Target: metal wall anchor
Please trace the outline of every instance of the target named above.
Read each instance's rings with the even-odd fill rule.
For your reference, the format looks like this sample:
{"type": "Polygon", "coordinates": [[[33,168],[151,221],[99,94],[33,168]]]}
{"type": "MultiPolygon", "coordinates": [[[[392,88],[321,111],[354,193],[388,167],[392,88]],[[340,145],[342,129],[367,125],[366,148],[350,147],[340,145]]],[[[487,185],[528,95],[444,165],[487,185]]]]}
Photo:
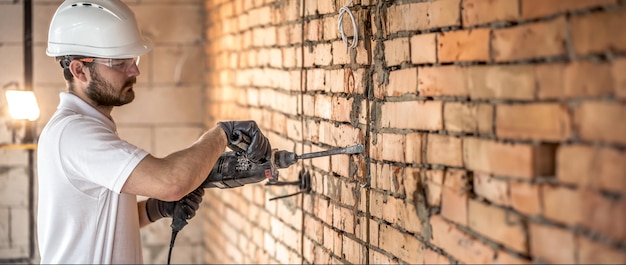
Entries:
{"type": "Polygon", "coordinates": [[[269,199],[270,201],[289,197],[297,195],[303,193],[309,193],[311,190],[311,181],[309,172],[305,170],[301,170],[298,177],[298,181],[286,181],[282,182],[266,183],[266,185],[271,186],[299,186],[299,191],[295,193],[281,196],[274,197],[269,199]]]}

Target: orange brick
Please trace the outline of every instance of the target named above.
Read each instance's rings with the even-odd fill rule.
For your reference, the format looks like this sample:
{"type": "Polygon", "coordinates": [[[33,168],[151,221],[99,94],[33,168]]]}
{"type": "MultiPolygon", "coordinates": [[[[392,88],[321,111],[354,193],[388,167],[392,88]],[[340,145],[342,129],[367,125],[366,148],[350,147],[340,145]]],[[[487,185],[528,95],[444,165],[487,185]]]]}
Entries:
{"type": "Polygon", "coordinates": [[[590,53],[602,53],[608,51],[622,51],[626,50],[626,36],[623,32],[623,25],[626,24],[626,9],[623,8],[615,11],[607,11],[599,13],[593,13],[585,16],[572,18],[571,25],[572,42],[574,50],[577,54],[582,55],[590,53]]]}
{"type": "Polygon", "coordinates": [[[446,102],[444,105],[444,124],[445,130],[456,132],[470,133],[493,134],[493,106],[488,104],[467,103],[459,102],[446,102]]]}
{"type": "Polygon", "coordinates": [[[507,21],[512,21],[518,19],[519,9],[519,5],[517,0],[490,0],[486,1],[482,0],[463,0],[462,5],[463,26],[470,26],[492,22],[507,21]]]}
{"type": "Polygon", "coordinates": [[[381,159],[387,161],[404,162],[405,140],[405,135],[386,133],[384,134],[379,134],[382,135],[382,142],[377,143],[382,147],[381,152],[381,159]]]}
{"type": "Polygon", "coordinates": [[[521,9],[522,18],[533,18],[542,16],[546,16],[567,11],[580,10],[603,5],[614,4],[617,0],[579,0],[557,1],[531,0],[521,0],[522,11],[521,9]]]}
{"type": "Polygon", "coordinates": [[[364,256],[366,252],[365,250],[365,246],[358,242],[347,237],[343,237],[343,257],[349,262],[353,264],[366,264],[366,257],[364,256]]]}
{"type": "Polygon", "coordinates": [[[443,255],[428,248],[427,247],[424,251],[424,264],[451,264],[450,260],[449,259],[443,255]]]}
{"type": "Polygon", "coordinates": [[[626,144],[626,123],[622,122],[624,117],[626,117],[626,105],[618,103],[595,101],[589,101],[581,104],[575,111],[575,121],[579,136],[583,139],[593,141],[598,141],[614,143],[626,144]]]}
{"type": "Polygon", "coordinates": [[[564,89],[564,96],[574,97],[593,96],[602,96],[611,94],[613,91],[613,87],[610,66],[605,63],[583,62],[575,62],[568,65],[565,70],[564,77],[565,82],[564,89]]]}
{"type": "Polygon", "coordinates": [[[332,59],[332,54],[331,47],[332,49],[332,44],[319,44],[314,47],[314,64],[318,66],[327,66],[331,65],[332,59]]]}
{"type": "Polygon", "coordinates": [[[373,249],[369,249],[369,262],[372,264],[393,264],[398,262],[386,255],[373,249]]]}
{"type": "MultiPolygon", "coordinates": [[[[461,24],[460,9],[461,6],[460,1],[462,0],[438,0],[433,2],[428,2],[428,9],[427,16],[417,16],[420,17],[426,17],[428,20],[428,28],[436,28],[452,26],[459,25],[461,24]]],[[[414,13],[411,15],[415,16],[415,14],[425,14],[423,13],[414,13]]]]}
{"type": "Polygon", "coordinates": [[[396,5],[391,6],[387,11],[386,24],[387,34],[391,34],[402,31],[420,30],[427,29],[451,26],[460,25],[460,18],[459,14],[460,4],[460,0],[440,0],[433,2],[426,2],[396,5]],[[414,15],[416,14],[430,14],[427,16],[414,15]]]}
{"type": "Polygon", "coordinates": [[[576,190],[557,186],[543,185],[541,188],[541,192],[543,200],[543,214],[546,218],[573,226],[579,223],[581,219],[581,215],[582,211],[581,207],[581,194],[576,190]]]}
{"type": "Polygon", "coordinates": [[[534,216],[541,214],[540,190],[538,185],[526,182],[510,182],[510,188],[511,206],[516,210],[524,214],[534,216]]]}
{"type": "Polygon", "coordinates": [[[526,234],[526,230],[521,217],[518,215],[507,211],[501,208],[490,205],[474,200],[469,200],[468,205],[468,218],[469,228],[487,237],[521,253],[528,253],[526,234]]]}
{"type": "Polygon", "coordinates": [[[511,105],[497,105],[496,110],[496,136],[503,138],[514,138],[559,141],[566,140],[570,137],[571,131],[571,123],[567,107],[561,104],[543,103],[537,103],[535,104],[511,105]]]}
{"type": "Polygon", "coordinates": [[[436,34],[418,34],[410,37],[410,43],[411,59],[412,63],[416,64],[427,63],[435,63],[437,60],[436,34]]]}
{"type": "Polygon", "coordinates": [[[549,176],[554,174],[554,167],[555,151],[553,147],[542,145],[514,144],[508,144],[475,138],[464,138],[463,148],[464,150],[464,165],[469,169],[499,175],[526,178],[533,178],[536,176],[549,176]]]}
{"type": "Polygon", "coordinates": [[[474,30],[451,31],[438,34],[437,38],[438,42],[438,62],[444,62],[469,61],[488,61],[490,56],[489,53],[489,47],[490,29],[472,29],[474,30]]]}
{"type": "Polygon", "coordinates": [[[336,121],[343,122],[350,122],[353,109],[354,98],[334,97],[332,99],[332,112],[331,119],[336,121]]]}
{"type": "Polygon", "coordinates": [[[432,243],[440,248],[453,257],[464,263],[471,264],[486,264],[491,262],[495,254],[494,250],[490,247],[473,237],[458,229],[453,224],[446,221],[439,215],[435,215],[430,217],[430,223],[432,227],[432,243]]]}
{"type": "Polygon", "coordinates": [[[315,112],[315,116],[318,117],[325,119],[331,119],[332,109],[332,100],[331,96],[320,94],[316,94],[315,97],[315,103],[314,108],[315,112]]]}
{"type": "Polygon", "coordinates": [[[410,264],[419,264],[423,263],[423,251],[424,247],[420,241],[415,237],[405,233],[403,233],[392,227],[387,225],[381,224],[380,229],[380,241],[379,247],[397,257],[403,261],[410,264]]]}
{"type": "Polygon", "coordinates": [[[381,126],[384,128],[411,129],[434,130],[439,130],[443,128],[442,113],[442,101],[403,101],[401,102],[387,102],[381,106],[381,126]],[[417,116],[414,118],[407,118],[407,116],[402,115],[398,115],[398,113],[412,114],[417,116]]]}
{"type": "Polygon", "coordinates": [[[598,242],[593,241],[580,235],[576,236],[576,243],[578,247],[578,264],[626,264],[626,252],[620,250],[598,242]]]}
{"type": "Polygon", "coordinates": [[[450,220],[460,225],[467,226],[468,222],[468,202],[469,196],[467,191],[460,190],[462,191],[457,190],[447,187],[442,187],[441,215],[450,220]]]}
{"type": "Polygon", "coordinates": [[[626,174],[626,164],[622,162],[626,160],[626,153],[615,149],[580,145],[561,145],[557,152],[557,168],[556,175],[559,181],[566,183],[575,184],[585,187],[589,187],[621,193],[626,191],[626,178],[622,177],[626,174]]]}
{"type": "Polygon", "coordinates": [[[444,170],[429,170],[424,173],[423,182],[425,186],[427,202],[429,206],[433,206],[437,207],[441,206],[442,195],[442,191],[444,175],[444,170]]]}
{"type": "Polygon", "coordinates": [[[417,83],[418,73],[416,68],[406,68],[404,69],[397,70],[389,72],[389,84],[384,87],[384,96],[402,96],[408,94],[413,95],[417,93],[417,83]]]}
{"type": "Polygon", "coordinates": [[[473,179],[473,183],[474,191],[477,195],[486,199],[490,202],[497,205],[504,206],[511,206],[511,201],[509,189],[509,182],[494,178],[488,174],[478,172],[474,172],[473,179]]]}
{"type": "Polygon", "coordinates": [[[466,69],[458,66],[441,66],[437,67],[418,67],[418,90],[420,96],[455,96],[464,97],[468,96],[468,89],[466,75],[466,69]]]}
{"type": "Polygon", "coordinates": [[[581,222],[583,226],[590,230],[601,234],[612,239],[616,242],[623,242],[626,238],[626,199],[622,198],[608,198],[597,192],[586,190],[581,190],[581,199],[579,207],[582,208],[581,218],[581,222]]]}
{"type": "Polygon", "coordinates": [[[566,23],[565,19],[561,17],[547,22],[540,22],[498,30],[494,30],[493,34],[492,43],[494,58],[497,61],[506,61],[544,57],[551,56],[561,56],[567,54],[566,43],[566,23]]]}
{"type": "Polygon", "coordinates": [[[386,63],[387,61],[387,66],[393,66],[401,64],[401,63],[410,61],[409,42],[409,38],[395,38],[395,39],[384,41],[385,51],[384,49],[385,58],[386,63]]]}
{"type": "Polygon", "coordinates": [[[423,134],[419,133],[410,133],[406,135],[405,142],[405,152],[404,150],[405,158],[405,163],[412,163],[417,164],[421,163],[422,159],[422,150],[423,134]]]}
{"type": "Polygon", "coordinates": [[[349,64],[351,59],[350,58],[350,54],[348,51],[348,47],[340,40],[338,41],[333,41],[332,44],[332,54],[333,58],[332,60],[334,65],[342,65],[349,64]]]}
{"type": "Polygon", "coordinates": [[[533,70],[530,66],[520,66],[516,65],[510,66],[478,66],[467,68],[468,88],[470,98],[475,99],[507,99],[530,100],[534,98],[536,79],[533,70]],[[510,85],[515,83],[515,87],[510,85]]]}
{"type": "Polygon", "coordinates": [[[462,154],[462,138],[451,136],[442,135],[436,134],[427,134],[427,150],[426,148],[427,155],[426,160],[428,164],[439,164],[443,165],[460,167],[463,165],[462,154]]]}
{"type": "Polygon", "coordinates": [[[534,223],[529,223],[529,231],[531,255],[540,263],[550,263],[573,264],[575,263],[575,238],[573,232],[552,226],[534,223]]]}
{"type": "Polygon", "coordinates": [[[493,261],[493,264],[532,264],[532,263],[529,259],[516,255],[511,254],[503,250],[498,250],[496,256],[493,261]]]}
{"type": "Polygon", "coordinates": [[[611,73],[612,73],[613,83],[615,90],[615,95],[620,98],[626,98],[626,75],[622,74],[626,72],[626,59],[621,58],[612,62],[611,73]]]}

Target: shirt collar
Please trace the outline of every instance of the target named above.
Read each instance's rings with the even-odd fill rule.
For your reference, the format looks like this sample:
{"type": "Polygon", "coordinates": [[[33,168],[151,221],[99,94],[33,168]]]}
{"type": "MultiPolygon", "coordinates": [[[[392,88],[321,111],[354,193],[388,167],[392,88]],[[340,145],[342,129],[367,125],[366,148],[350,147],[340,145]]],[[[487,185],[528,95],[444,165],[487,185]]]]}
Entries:
{"type": "Polygon", "coordinates": [[[66,109],[79,114],[86,116],[91,117],[98,120],[115,130],[116,128],[115,123],[100,112],[92,106],[87,103],[77,96],[71,93],[65,92],[60,92],[60,101],[59,105],[57,109],[66,109]]]}

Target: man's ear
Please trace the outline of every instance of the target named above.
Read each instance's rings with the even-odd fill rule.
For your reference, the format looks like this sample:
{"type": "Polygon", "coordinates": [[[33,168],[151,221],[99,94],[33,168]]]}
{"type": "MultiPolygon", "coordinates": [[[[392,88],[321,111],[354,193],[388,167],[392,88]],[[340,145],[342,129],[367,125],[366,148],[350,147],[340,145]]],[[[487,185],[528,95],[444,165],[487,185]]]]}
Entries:
{"type": "Polygon", "coordinates": [[[69,65],[69,69],[75,79],[79,80],[83,82],[87,82],[88,81],[89,69],[85,64],[77,60],[72,60],[69,65]]]}

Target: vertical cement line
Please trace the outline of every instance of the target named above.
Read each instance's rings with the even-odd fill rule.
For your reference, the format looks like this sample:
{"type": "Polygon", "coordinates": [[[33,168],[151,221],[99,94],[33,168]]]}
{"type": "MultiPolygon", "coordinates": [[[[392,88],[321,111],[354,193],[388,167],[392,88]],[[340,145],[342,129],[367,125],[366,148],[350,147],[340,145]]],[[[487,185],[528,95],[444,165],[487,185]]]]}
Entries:
{"type": "MultiPolygon", "coordinates": [[[[305,36],[304,31],[305,27],[306,5],[306,0],[301,0],[301,23],[300,27],[301,31],[300,56],[300,93],[300,114],[302,142],[300,154],[304,154],[304,144],[305,140],[304,131],[305,127],[304,102],[303,98],[307,90],[306,83],[305,71],[304,66],[304,50],[305,36]]],[[[305,220],[304,199],[306,194],[304,193],[300,196],[301,216],[301,241],[300,250],[301,260],[301,264],[305,264],[304,250],[305,230],[305,220]]],[[[302,166],[302,170],[306,170],[304,165],[304,161],[300,160],[300,165],[302,166]]]]}

